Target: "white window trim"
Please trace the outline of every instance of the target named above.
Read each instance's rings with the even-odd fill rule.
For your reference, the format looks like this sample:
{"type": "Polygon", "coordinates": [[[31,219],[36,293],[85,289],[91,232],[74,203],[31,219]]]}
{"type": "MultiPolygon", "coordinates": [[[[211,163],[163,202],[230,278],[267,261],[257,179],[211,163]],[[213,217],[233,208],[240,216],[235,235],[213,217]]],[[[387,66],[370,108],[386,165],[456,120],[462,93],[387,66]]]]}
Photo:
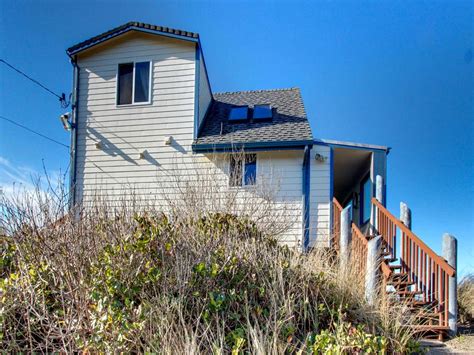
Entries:
{"type": "Polygon", "coordinates": [[[129,61],[117,64],[116,77],[116,82],[115,103],[117,108],[136,106],[150,105],[152,101],[152,88],[153,66],[153,60],[141,60],[139,61],[132,61],[134,62],[129,61]],[[136,63],[142,63],[145,62],[149,62],[149,97],[148,101],[144,102],[135,102],[135,71],[136,63]],[[119,86],[119,66],[123,64],[127,64],[129,63],[133,63],[132,84],[132,104],[118,104],[119,86]]]}
{"type": "Polygon", "coordinates": [[[255,154],[256,158],[255,180],[255,184],[245,184],[245,158],[240,162],[241,164],[241,170],[242,174],[241,179],[241,185],[235,186],[231,186],[230,184],[231,172],[231,164],[230,159],[232,159],[230,156],[229,161],[229,188],[234,189],[251,188],[257,185],[258,183],[258,173],[259,167],[258,160],[258,154],[254,153],[244,153],[244,156],[248,154],[255,154]]]}

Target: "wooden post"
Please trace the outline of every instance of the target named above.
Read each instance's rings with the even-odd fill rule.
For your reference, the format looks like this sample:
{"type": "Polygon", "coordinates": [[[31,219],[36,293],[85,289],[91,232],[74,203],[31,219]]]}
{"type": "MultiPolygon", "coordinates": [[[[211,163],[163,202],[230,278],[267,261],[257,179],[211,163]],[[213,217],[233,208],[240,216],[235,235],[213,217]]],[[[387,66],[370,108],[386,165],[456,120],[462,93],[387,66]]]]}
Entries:
{"type": "Polygon", "coordinates": [[[340,222],[340,263],[342,268],[344,269],[348,267],[350,254],[351,232],[351,223],[352,225],[351,216],[351,206],[348,206],[341,211],[340,222]]]}
{"type": "Polygon", "coordinates": [[[380,253],[382,244],[382,238],[380,235],[368,241],[367,248],[367,257],[365,277],[365,295],[367,300],[369,304],[373,305],[377,297],[379,274],[380,253]]]}
{"type": "Polygon", "coordinates": [[[407,228],[411,230],[411,219],[412,221],[411,215],[411,211],[406,203],[402,202],[400,204],[400,219],[407,227],[407,228]]]}
{"type": "Polygon", "coordinates": [[[449,312],[448,319],[448,323],[450,330],[450,335],[452,336],[456,335],[457,331],[457,318],[458,314],[457,303],[457,239],[453,236],[449,234],[445,233],[443,236],[443,256],[446,260],[449,265],[454,268],[456,273],[451,277],[449,277],[449,287],[448,294],[449,300],[448,305],[444,305],[446,306],[449,312]]]}

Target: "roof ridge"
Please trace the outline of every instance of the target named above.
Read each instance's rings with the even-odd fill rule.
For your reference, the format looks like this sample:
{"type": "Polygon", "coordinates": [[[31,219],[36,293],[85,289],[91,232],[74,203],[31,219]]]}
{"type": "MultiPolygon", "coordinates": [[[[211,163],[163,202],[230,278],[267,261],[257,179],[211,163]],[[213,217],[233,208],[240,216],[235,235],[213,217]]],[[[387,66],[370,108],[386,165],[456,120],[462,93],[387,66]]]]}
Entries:
{"type": "Polygon", "coordinates": [[[300,91],[300,88],[298,87],[290,87],[292,88],[287,88],[269,89],[249,90],[236,91],[220,92],[213,93],[213,95],[225,95],[229,94],[248,93],[268,92],[291,91],[300,91]]]}

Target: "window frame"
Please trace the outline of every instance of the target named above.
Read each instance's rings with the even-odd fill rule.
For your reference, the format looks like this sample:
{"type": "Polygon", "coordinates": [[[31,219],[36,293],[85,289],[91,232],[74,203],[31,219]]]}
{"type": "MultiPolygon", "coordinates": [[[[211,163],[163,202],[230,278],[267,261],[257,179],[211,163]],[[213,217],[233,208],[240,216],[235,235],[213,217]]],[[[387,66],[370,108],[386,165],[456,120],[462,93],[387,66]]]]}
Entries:
{"type": "Polygon", "coordinates": [[[242,105],[238,106],[232,106],[229,112],[228,117],[227,119],[229,123],[238,123],[245,122],[249,120],[250,109],[248,105],[242,105]],[[246,116],[242,118],[231,118],[231,117],[233,110],[237,110],[238,109],[245,109],[246,111],[246,116]]]}
{"type": "Polygon", "coordinates": [[[238,185],[232,185],[232,173],[231,168],[232,164],[232,160],[233,158],[235,162],[236,161],[238,160],[234,157],[238,154],[230,154],[229,161],[229,187],[232,188],[248,188],[257,185],[258,167],[258,155],[255,153],[244,153],[243,155],[243,159],[239,159],[238,163],[240,163],[240,171],[241,175],[239,181],[240,179],[240,184],[238,185]],[[247,155],[254,155],[255,157],[255,179],[253,184],[246,184],[245,181],[245,167],[246,159],[247,155]]]}
{"type": "Polygon", "coordinates": [[[371,204],[369,202],[369,207],[368,218],[364,220],[365,205],[364,187],[367,182],[371,183],[370,184],[370,195],[372,198],[373,194],[373,189],[372,182],[370,178],[370,171],[361,181],[360,185],[359,198],[359,225],[364,225],[368,222],[370,221],[371,213],[371,207],[370,209],[371,204]]]}
{"type": "Polygon", "coordinates": [[[152,100],[152,86],[153,66],[153,62],[151,59],[149,60],[129,61],[125,62],[117,63],[116,76],[116,82],[115,103],[117,108],[135,106],[150,105],[152,100]],[[132,103],[126,104],[118,104],[119,94],[119,71],[120,65],[126,64],[130,64],[133,63],[132,84],[132,103]],[[144,63],[148,62],[149,66],[148,90],[149,94],[148,101],[139,102],[135,102],[135,83],[136,63],[144,63]]]}
{"type": "Polygon", "coordinates": [[[273,108],[271,104],[256,104],[253,106],[252,115],[252,120],[255,122],[259,122],[273,119],[273,108]],[[255,117],[255,109],[258,107],[259,107],[267,106],[270,114],[270,115],[266,117],[255,117]]]}

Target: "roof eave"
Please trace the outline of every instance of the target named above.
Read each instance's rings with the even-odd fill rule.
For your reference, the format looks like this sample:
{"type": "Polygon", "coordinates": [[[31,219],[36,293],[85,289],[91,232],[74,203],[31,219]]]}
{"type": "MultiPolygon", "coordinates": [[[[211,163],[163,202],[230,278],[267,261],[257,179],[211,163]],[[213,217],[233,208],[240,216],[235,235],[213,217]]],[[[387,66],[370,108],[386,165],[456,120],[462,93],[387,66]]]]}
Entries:
{"type": "Polygon", "coordinates": [[[192,37],[181,35],[174,34],[158,30],[143,28],[136,26],[130,26],[109,35],[103,38],[86,45],[77,48],[77,49],[70,50],[76,46],[69,47],[66,51],[69,57],[71,57],[83,51],[116,37],[126,33],[130,31],[136,31],[153,34],[186,41],[195,43],[199,43],[199,37],[192,37]]]}
{"type": "Polygon", "coordinates": [[[334,146],[337,147],[344,147],[349,148],[360,149],[375,150],[384,151],[388,154],[390,152],[391,148],[392,147],[369,144],[353,142],[341,141],[325,139],[315,139],[314,144],[334,146]]]}
{"type": "Polygon", "coordinates": [[[238,150],[253,151],[283,150],[302,150],[309,145],[313,146],[313,140],[299,140],[297,141],[282,141],[260,142],[250,142],[216,143],[215,144],[209,143],[204,144],[194,143],[192,146],[193,152],[198,153],[223,152],[230,152],[238,150]]]}

